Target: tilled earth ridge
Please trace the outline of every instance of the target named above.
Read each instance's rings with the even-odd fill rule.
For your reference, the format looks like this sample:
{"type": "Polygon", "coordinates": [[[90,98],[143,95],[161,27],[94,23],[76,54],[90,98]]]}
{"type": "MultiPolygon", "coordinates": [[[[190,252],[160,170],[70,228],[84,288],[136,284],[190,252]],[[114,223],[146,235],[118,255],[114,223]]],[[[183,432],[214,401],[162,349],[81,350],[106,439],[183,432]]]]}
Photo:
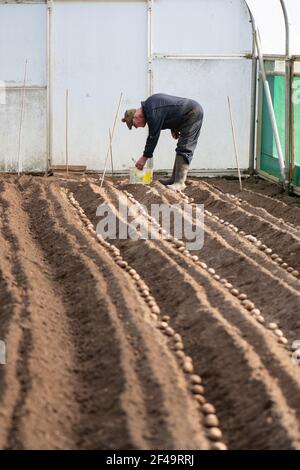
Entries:
{"type": "Polygon", "coordinates": [[[225,194],[229,193],[250,202],[255,207],[261,207],[274,216],[287,222],[297,224],[300,228],[300,199],[298,196],[288,195],[286,193],[282,193],[278,187],[274,184],[271,184],[261,179],[255,179],[243,180],[243,190],[241,193],[238,180],[229,180],[218,178],[217,179],[213,178],[205,181],[214,188],[217,189],[225,194]]]}
{"type": "MultiPolygon", "coordinates": [[[[299,388],[299,371],[291,361],[291,351],[279,343],[277,337],[263,325],[258,324],[220,284],[186,260],[165,241],[137,241],[123,240],[116,243],[121,250],[123,256],[144,277],[163,312],[171,314],[171,325],[182,334],[187,352],[193,359],[196,370],[204,379],[206,396],[216,407],[228,448],[298,448],[299,410],[298,392],[299,388]],[[295,434],[288,437],[283,429],[291,431],[293,427],[295,434]]],[[[285,271],[238,234],[233,235],[224,227],[211,226],[212,221],[206,219],[205,230],[205,244],[199,254],[200,258],[243,292],[247,289],[247,295],[263,313],[267,321],[276,322],[284,331],[290,342],[299,335],[299,322],[294,310],[299,305],[298,280],[285,271]],[[266,280],[269,284],[270,299],[266,303],[263,291],[261,297],[256,294],[261,276],[264,290],[266,280]],[[280,295],[273,295],[279,289],[284,298],[278,306],[280,295]]],[[[179,198],[156,182],[151,190],[141,186],[128,186],[126,182],[115,185],[107,184],[104,190],[89,182],[73,192],[93,223],[97,224],[96,209],[101,202],[110,203],[114,208],[118,207],[119,191],[129,191],[137,200],[150,208],[150,204],[160,202],[178,203],[179,198]]]]}
{"type": "Polygon", "coordinates": [[[1,219],[0,241],[1,245],[0,261],[1,339],[7,343],[7,364],[1,368],[0,448],[5,449],[148,449],[211,448],[204,433],[199,411],[188,388],[186,380],[163,336],[147,318],[147,307],[128,280],[128,276],[114,264],[108,255],[85,229],[67,199],[63,197],[59,182],[39,178],[23,177],[19,178],[1,178],[0,195],[1,219]]]}
{"type": "MultiPolygon", "coordinates": [[[[128,185],[128,181],[107,182],[101,190],[98,178],[86,177],[79,180],[2,177],[0,181],[1,228],[0,233],[0,338],[6,341],[9,363],[0,369],[0,448],[10,449],[31,448],[112,448],[211,449],[201,414],[202,406],[195,402],[172,345],[149,318],[148,307],[138,294],[127,273],[121,270],[85,228],[63,190],[69,188],[95,228],[99,219],[95,213],[100,203],[109,203],[119,218],[118,203],[128,192],[149,209],[152,203],[182,203],[181,196],[170,192],[157,182],[150,187],[128,185]]],[[[300,281],[244,237],[225,226],[211,216],[205,216],[205,242],[202,249],[191,253],[213,269],[211,273],[176,248],[173,242],[165,240],[109,240],[120,249],[122,256],[145,281],[163,316],[170,316],[170,326],[182,336],[186,354],[192,358],[195,373],[203,378],[204,398],[215,406],[224,441],[230,449],[300,449],[300,369],[292,363],[290,346],[295,339],[300,339],[298,314],[300,281]],[[216,273],[253,302],[265,319],[261,322],[247,310],[240,300],[212,273],[216,273]],[[288,340],[287,346],[267,326],[274,322],[288,340]]],[[[288,215],[297,208],[295,201],[272,199],[270,194],[238,193],[232,181],[192,181],[185,193],[208,210],[262,241],[295,269],[299,268],[299,236],[297,217],[288,215]],[[246,203],[230,197],[234,194],[246,203]]]]}

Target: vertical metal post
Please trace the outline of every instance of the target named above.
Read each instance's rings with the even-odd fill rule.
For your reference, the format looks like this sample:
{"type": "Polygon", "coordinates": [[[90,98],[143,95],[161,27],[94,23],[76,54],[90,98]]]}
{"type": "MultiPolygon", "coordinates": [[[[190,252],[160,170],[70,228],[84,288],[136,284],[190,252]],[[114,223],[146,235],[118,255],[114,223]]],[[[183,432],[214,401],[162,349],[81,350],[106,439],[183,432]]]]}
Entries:
{"type": "Polygon", "coordinates": [[[263,95],[263,85],[259,71],[259,67],[257,67],[257,75],[256,79],[257,83],[257,88],[256,111],[256,125],[255,148],[256,169],[259,170],[261,169],[261,158],[262,140],[261,142],[262,134],[262,117],[263,95]]]}
{"type": "Polygon", "coordinates": [[[148,73],[147,88],[148,96],[151,96],[153,93],[153,75],[152,62],[153,46],[152,39],[153,29],[152,31],[153,25],[153,0],[147,0],[147,12],[148,24],[147,47],[147,67],[148,73]]]}
{"type": "Polygon", "coordinates": [[[52,164],[53,134],[53,129],[52,106],[52,20],[53,0],[47,0],[47,150],[46,173],[47,173],[52,164]]]}
{"type": "Polygon", "coordinates": [[[291,91],[292,83],[291,68],[290,45],[290,26],[289,21],[288,14],[284,0],[280,0],[281,5],[283,12],[285,24],[286,36],[285,59],[285,155],[286,177],[287,181],[289,179],[290,175],[291,135],[291,101],[292,95],[291,91]]]}
{"type": "Polygon", "coordinates": [[[250,9],[246,1],[246,5],[250,16],[250,21],[252,28],[253,39],[252,40],[252,66],[251,89],[251,110],[250,133],[249,160],[249,173],[252,174],[254,173],[255,165],[255,142],[256,120],[256,106],[257,84],[257,63],[255,43],[255,31],[256,27],[254,18],[250,9]]]}
{"type": "Polygon", "coordinates": [[[295,64],[295,60],[292,60],[291,63],[291,128],[290,149],[290,169],[289,176],[290,184],[293,184],[292,180],[294,179],[295,169],[295,118],[294,97],[294,90],[293,86],[294,82],[295,64]]]}

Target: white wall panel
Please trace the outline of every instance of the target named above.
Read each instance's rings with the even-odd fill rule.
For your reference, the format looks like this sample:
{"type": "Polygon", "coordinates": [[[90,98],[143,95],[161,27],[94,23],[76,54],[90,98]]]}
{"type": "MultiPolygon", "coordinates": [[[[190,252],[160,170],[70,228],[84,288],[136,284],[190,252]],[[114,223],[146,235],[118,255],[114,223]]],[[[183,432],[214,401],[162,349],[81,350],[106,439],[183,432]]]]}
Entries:
{"type": "Polygon", "coordinates": [[[123,170],[132,165],[131,157],[139,157],[142,153],[146,134],[144,130],[139,132],[129,131],[120,121],[125,109],[140,106],[140,101],[146,97],[147,91],[147,10],[145,2],[84,2],[55,3],[53,15],[53,119],[54,123],[53,160],[55,164],[63,164],[65,160],[65,135],[64,131],[65,109],[65,90],[69,87],[70,99],[70,164],[86,164],[90,170],[103,170],[109,141],[109,129],[113,124],[121,91],[124,96],[113,145],[115,169],[123,170]]]}
{"type": "MultiPolygon", "coordinates": [[[[132,165],[132,157],[137,158],[143,153],[148,128],[129,131],[119,120],[125,109],[138,106],[147,96],[148,59],[147,55],[148,15],[146,1],[107,0],[75,1],[53,1],[52,48],[52,84],[53,164],[65,164],[65,91],[69,88],[69,164],[84,164],[91,170],[103,170],[109,141],[108,133],[113,124],[120,94],[124,94],[113,145],[115,169],[125,170],[132,165]]],[[[203,128],[192,168],[219,169],[235,167],[227,105],[227,93],[231,96],[237,124],[238,141],[243,167],[247,168],[249,153],[251,60],[175,60],[153,59],[153,92],[163,92],[194,98],[202,104],[205,112],[203,128]]],[[[243,0],[153,0],[153,54],[170,54],[225,55],[249,53],[252,48],[252,34],[247,9],[243,0]]],[[[22,86],[25,59],[28,59],[28,85],[45,86],[47,81],[47,8],[45,4],[0,4],[0,85],[22,86]]],[[[47,141],[47,111],[46,88],[35,90],[26,89],[22,158],[25,170],[41,170],[45,168],[47,141]]],[[[16,170],[17,142],[21,108],[21,90],[9,90],[6,103],[1,105],[3,90],[0,97],[0,170],[16,170]]],[[[167,132],[163,132],[155,154],[155,169],[172,168],[176,143],[167,132]]]]}
{"type": "MultiPolygon", "coordinates": [[[[46,151],[47,143],[46,138],[47,134],[46,119],[46,94],[44,89],[38,90],[29,90],[25,95],[23,123],[20,158],[22,171],[35,171],[40,172],[45,170],[46,166],[46,151]]],[[[18,171],[18,141],[20,125],[21,107],[22,98],[20,90],[8,90],[6,93],[6,104],[0,104],[0,171],[10,172],[14,172],[18,171]]]]}
{"type": "Polygon", "coordinates": [[[240,0],[154,0],[154,17],[153,22],[154,30],[153,37],[154,53],[173,53],[182,54],[186,53],[203,54],[236,54],[252,52],[252,38],[251,25],[249,21],[249,14],[245,2],[240,0]]]}
{"type": "MultiPolygon", "coordinates": [[[[281,5],[280,0],[246,0],[254,16],[256,24],[260,31],[263,53],[266,54],[285,54],[285,26],[284,17],[281,5]]],[[[300,4],[299,0],[284,0],[289,18],[290,32],[290,42],[291,54],[298,55],[300,54],[300,4]]]]}
{"type": "Polygon", "coordinates": [[[17,160],[18,156],[18,141],[20,125],[21,108],[25,63],[27,58],[27,79],[26,86],[36,86],[41,88],[35,89],[26,88],[23,127],[21,146],[21,170],[26,171],[42,171],[46,168],[47,126],[46,80],[47,22],[47,10],[46,5],[40,4],[0,4],[0,82],[1,90],[0,113],[0,171],[9,171],[16,172],[18,168],[17,160]]]}
{"type": "Polygon", "coordinates": [[[25,59],[28,59],[28,84],[46,85],[46,48],[47,26],[47,10],[45,5],[40,4],[36,5],[32,4],[0,4],[0,80],[15,84],[23,84],[25,59]]]}
{"type": "Polygon", "coordinates": [[[290,25],[290,33],[291,49],[291,53],[296,55],[300,55],[300,7],[299,0],[285,0],[286,5],[289,17],[290,25]]]}
{"type": "MultiPolygon", "coordinates": [[[[204,118],[202,130],[191,168],[196,169],[227,169],[236,168],[229,113],[228,108],[227,95],[231,98],[241,162],[241,168],[248,168],[249,160],[249,142],[251,95],[251,60],[209,60],[205,61],[193,60],[158,60],[154,62],[154,92],[162,92],[192,98],[199,102],[204,110],[204,118]]],[[[155,155],[156,162],[155,167],[164,168],[171,168],[175,154],[176,141],[172,139],[170,131],[166,130],[162,134],[155,155]]]]}

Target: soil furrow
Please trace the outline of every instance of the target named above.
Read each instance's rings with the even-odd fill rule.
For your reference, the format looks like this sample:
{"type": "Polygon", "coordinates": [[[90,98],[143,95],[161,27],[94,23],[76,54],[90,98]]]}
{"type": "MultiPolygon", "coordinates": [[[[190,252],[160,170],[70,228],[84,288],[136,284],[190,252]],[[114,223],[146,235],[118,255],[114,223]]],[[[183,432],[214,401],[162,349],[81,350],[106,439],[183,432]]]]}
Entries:
{"type": "MultiPolygon", "coordinates": [[[[247,338],[248,341],[260,355],[262,361],[267,369],[278,379],[291,407],[297,410],[298,417],[300,420],[299,405],[297,398],[299,391],[300,378],[298,369],[295,368],[290,359],[290,353],[284,356],[284,352],[282,346],[278,345],[276,339],[266,330],[249,317],[249,313],[242,309],[238,301],[232,296],[228,296],[227,292],[220,283],[210,280],[209,276],[194,264],[187,260],[175,250],[169,248],[171,244],[164,242],[164,252],[173,257],[199,284],[205,287],[206,294],[212,306],[219,308],[222,306],[222,313],[229,319],[230,323],[239,328],[241,336],[247,338]]],[[[117,201],[116,192],[112,186],[108,186],[110,195],[116,204],[117,201]]],[[[296,290],[292,293],[297,294],[296,290]]],[[[150,253],[147,258],[151,257],[150,253]]]]}
{"type": "Polygon", "coordinates": [[[35,240],[31,233],[26,212],[21,208],[25,198],[16,189],[16,184],[7,184],[4,196],[8,206],[7,215],[10,229],[9,240],[14,243],[11,252],[15,258],[14,263],[15,269],[18,273],[18,287],[22,309],[14,326],[19,328],[22,333],[18,346],[9,346],[9,355],[17,354],[16,374],[20,388],[19,396],[16,400],[11,418],[11,429],[7,436],[6,448],[49,448],[70,447],[72,439],[72,422],[67,418],[70,412],[70,403],[69,399],[72,394],[68,372],[72,359],[65,348],[67,333],[63,320],[64,307],[58,299],[54,288],[49,279],[49,272],[42,253],[35,244],[35,240]],[[65,394],[60,394],[63,389],[65,394]]]}
{"type": "MultiPolygon", "coordinates": [[[[185,274],[177,279],[171,278],[171,272],[174,273],[175,269],[170,266],[171,262],[166,256],[166,250],[162,251],[153,246],[153,242],[136,242],[134,245],[127,241],[122,241],[118,243],[122,249],[122,253],[138,271],[142,273],[145,279],[152,289],[155,296],[158,300],[160,305],[163,309],[163,313],[169,312],[172,318],[176,321],[178,315],[182,323],[183,321],[183,314],[179,311],[185,307],[186,324],[181,326],[181,332],[186,340],[186,330],[188,329],[189,317],[187,314],[188,308],[187,304],[191,303],[194,307],[193,317],[195,322],[198,322],[195,318],[196,312],[199,311],[199,322],[203,321],[203,313],[201,307],[199,307],[199,299],[197,295],[191,292],[191,288],[190,284],[195,281],[186,281],[187,274],[184,269],[185,274]],[[181,285],[182,289],[175,294],[173,290],[169,295],[167,286],[173,285],[181,285]],[[159,279],[152,274],[156,271],[160,273],[159,279]],[[143,263],[142,259],[148,259],[147,266],[143,263]],[[136,243],[138,243],[138,251],[137,248],[136,243]],[[168,269],[168,275],[165,274],[168,269]],[[172,315],[176,315],[175,319],[172,315]]],[[[233,439],[233,429],[227,429],[228,423],[228,419],[226,416],[226,410],[218,408],[219,416],[222,417],[222,413],[225,412],[224,422],[222,421],[223,428],[229,435],[228,437],[231,447],[236,445],[233,439]]],[[[215,403],[213,390],[215,390],[215,383],[212,389],[212,395],[208,397],[215,403]]],[[[275,380],[273,382],[266,371],[268,378],[262,387],[266,386],[266,382],[271,381],[274,386],[275,380]]],[[[217,306],[213,306],[209,304],[208,310],[216,311],[217,306]]],[[[230,339],[226,341],[227,347],[226,351],[230,350],[234,346],[229,347],[227,343],[230,343],[230,339]]],[[[188,351],[195,360],[194,352],[188,351]]],[[[203,302],[203,293],[201,290],[201,302],[203,302]]],[[[229,394],[228,390],[226,389],[222,394],[229,394]]],[[[209,359],[210,355],[206,355],[207,360],[211,363],[209,359]]],[[[281,396],[282,401],[285,402],[285,398],[281,396]]],[[[201,335],[201,342],[203,345],[203,340],[201,335]]],[[[249,382],[249,376],[245,381],[249,382]]],[[[192,316],[192,311],[188,313],[192,316]]],[[[246,350],[250,348],[248,344],[246,350]]],[[[277,392],[281,395],[281,390],[277,392]]],[[[76,197],[80,198],[79,193],[76,197]]],[[[174,326],[178,327],[177,322],[174,326]]],[[[84,193],[87,194],[87,188],[84,193]]],[[[247,372],[243,371],[241,374],[247,372]]],[[[219,407],[219,401],[217,400],[219,407]]]]}
{"type": "MultiPolygon", "coordinates": [[[[107,277],[105,288],[111,304],[108,309],[115,311],[115,317],[119,316],[122,320],[122,326],[119,320],[119,329],[125,328],[126,334],[130,336],[131,345],[123,346],[122,355],[126,355],[126,350],[131,347],[135,356],[126,364],[130,374],[135,369],[141,385],[142,390],[136,392],[137,402],[144,395],[144,403],[147,413],[141,423],[147,423],[147,429],[141,430],[135,434],[144,434],[146,441],[145,445],[152,448],[158,446],[175,448],[181,445],[193,445],[187,441],[195,434],[197,426],[191,426],[190,436],[184,426],[186,433],[179,434],[179,425],[178,420],[186,410],[189,402],[183,385],[176,390],[176,381],[173,385],[173,398],[162,382],[163,375],[167,374],[167,369],[172,365],[165,349],[165,355],[166,370],[162,367],[158,378],[157,358],[163,354],[164,350],[161,346],[156,348],[150,332],[142,336],[135,324],[137,318],[133,320],[131,311],[138,311],[138,300],[128,287],[126,280],[122,280],[106,262],[104,264],[105,257],[100,259],[99,254],[91,245],[84,236],[72,223],[66,213],[62,212],[61,205],[54,196],[52,191],[47,192],[47,201],[52,200],[54,214],[59,214],[60,223],[68,234],[68,241],[64,239],[64,244],[70,246],[70,250],[82,251],[78,257],[85,258],[84,266],[80,267],[82,277],[89,278],[86,268],[87,264],[95,279],[104,284],[98,273],[100,268],[103,276],[107,277]],[[187,400],[182,406],[182,411],[177,410],[177,416],[168,405],[168,401],[172,403],[176,397],[182,401],[187,400]]],[[[133,390],[127,397],[128,401],[123,404],[129,414],[128,419],[136,424],[137,415],[131,416],[128,408],[132,403],[133,390]]],[[[76,284],[72,278],[69,288],[76,289],[76,284]]],[[[200,444],[197,434],[192,442],[200,444]]],[[[39,206],[43,206],[44,196],[39,202],[39,206]]],[[[87,377],[89,383],[95,381],[92,377],[87,377]]],[[[58,232],[57,227],[52,227],[52,232],[58,232]]],[[[86,331],[86,336],[90,338],[91,332],[86,331]]],[[[140,313],[146,306],[140,305],[140,313]]],[[[98,321],[102,321],[100,309],[98,321]]],[[[130,447],[130,443],[126,442],[125,447],[130,447]]],[[[109,446],[113,446],[113,436],[109,446]]],[[[54,220],[48,211],[48,217],[54,220]]],[[[192,421],[183,424],[191,425],[192,421]]],[[[137,446],[141,447],[143,443],[140,442],[137,446]]],[[[75,265],[73,271],[78,272],[75,265]]],[[[143,318],[138,319],[142,324],[143,318]]],[[[133,425],[130,429],[133,433],[133,425]]]]}
{"type": "MultiPolygon", "coordinates": [[[[276,186],[257,179],[244,180],[244,191],[240,193],[238,182],[219,179],[189,181],[185,192],[188,197],[172,192],[157,182],[149,186],[128,184],[128,180],[107,178],[104,187],[100,189],[98,176],[46,178],[5,176],[0,177],[0,339],[6,342],[7,364],[0,367],[0,449],[17,449],[225,449],[300,449],[300,369],[292,359],[292,342],[300,338],[299,293],[300,247],[300,199],[281,193],[276,186]],[[177,215],[181,213],[185,202],[205,205],[204,246],[200,249],[187,251],[184,244],[195,227],[194,214],[183,212],[184,221],[189,223],[190,233],[179,240],[169,235],[166,239],[122,239],[118,223],[116,234],[106,243],[94,231],[101,217],[95,214],[100,203],[108,205],[125,231],[137,226],[141,234],[158,225],[143,211],[145,206],[150,216],[153,204],[177,205],[177,215]],[[125,220],[124,204],[132,210],[125,220]]],[[[175,217],[171,217],[170,232],[174,233],[175,217]]]]}
{"type": "Polygon", "coordinates": [[[242,206],[238,206],[229,201],[225,201],[202,185],[200,185],[195,188],[189,187],[188,192],[189,196],[193,197],[196,204],[204,204],[206,209],[228,221],[247,233],[251,234],[259,239],[265,244],[274,250],[287,263],[296,269],[300,268],[300,244],[298,236],[289,232],[284,228],[280,228],[265,220],[260,216],[249,213],[242,206]]]}
{"type": "MultiPolygon", "coordinates": [[[[225,202],[229,202],[232,203],[238,207],[242,207],[245,212],[259,217],[280,229],[287,230],[295,236],[299,241],[300,235],[299,228],[293,224],[286,222],[281,218],[279,218],[272,214],[268,212],[265,208],[258,206],[252,204],[248,202],[246,198],[242,198],[242,199],[237,196],[232,195],[228,193],[225,194],[214,186],[206,182],[200,182],[205,187],[212,193],[216,195],[225,202]]],[[[275,203],[284,205],[283,203],[279,203],[275,203]]],[[[296,210],[293,208],[293,212],[296,210]]],[[[245,194],[247,191],[245,189],[245,194]]],[[[190,186],[194,186],[193,184],[190,186]]]]}
{"type": "MultiPolygon", "coordinates": [[[[275,264],[266,256],[245,240],[210,218],[206,217],[205,222],[205,240],[204,245],[199,252],[194,252],[205,262],[216,270],[221,277],[225,278],[237,288],[248,295],[262,311],[268,321],[280,323],[292,341],[300,336],[300,317],[296,314],[300,301],[300,296],[298,288],[299,281],[288,274],[275,264]],[[274,289],[278,295],[274,297],[274,289]]],[[[161,191],[165,202],[178,203],[178,197],[170,195],[167,191],[158,189],[158,194],[152,193],[145,196],[145,189],[138,188],[133,194],[149,208],[151,204],[159,202],[159,191],[161,191]]]]}

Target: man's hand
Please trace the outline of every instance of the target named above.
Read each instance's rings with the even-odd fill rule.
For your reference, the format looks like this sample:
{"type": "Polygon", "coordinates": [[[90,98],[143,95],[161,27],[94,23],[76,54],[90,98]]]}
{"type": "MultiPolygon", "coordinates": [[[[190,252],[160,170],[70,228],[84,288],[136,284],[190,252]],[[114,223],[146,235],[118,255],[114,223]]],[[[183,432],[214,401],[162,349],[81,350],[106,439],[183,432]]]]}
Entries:
{"type": "Polygon", "coordinates": [[[137,169],[142,171],[143,170],[146,163],[148,159],[148,158],[143,156],[141,157],[140,157],[138,161],[136,163],[136,165],[135,165],[137,169]]]}

